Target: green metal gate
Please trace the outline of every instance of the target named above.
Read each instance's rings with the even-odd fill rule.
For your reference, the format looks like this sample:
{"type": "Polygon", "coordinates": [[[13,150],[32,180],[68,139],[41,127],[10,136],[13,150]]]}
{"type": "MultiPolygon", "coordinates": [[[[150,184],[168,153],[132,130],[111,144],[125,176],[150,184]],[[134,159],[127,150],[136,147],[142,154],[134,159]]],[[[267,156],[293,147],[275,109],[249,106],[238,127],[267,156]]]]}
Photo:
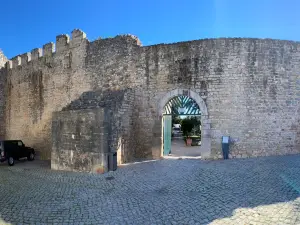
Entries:
{"type": "Polygon", "coordinates": [[[163,151],[163,155],[165,156],[170,154],[171,152],[171,141],[172,123],[172,116],[170,115],[164,115],[163,118],[163,151]]]}

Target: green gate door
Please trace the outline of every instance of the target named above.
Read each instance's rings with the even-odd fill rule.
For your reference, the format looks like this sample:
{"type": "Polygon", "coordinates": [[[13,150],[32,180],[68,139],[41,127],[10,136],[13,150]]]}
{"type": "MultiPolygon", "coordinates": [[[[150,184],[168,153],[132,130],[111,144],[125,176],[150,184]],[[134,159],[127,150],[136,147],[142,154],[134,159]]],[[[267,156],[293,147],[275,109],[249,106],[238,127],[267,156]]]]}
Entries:
{"type": "Polygon", "coordinates": [[[163,154],[165,156],[170,154],[171,152],[171,141],[172,123],[172,115],[164,115],[163,118],[163,138],[164,136],[163,149],[164,149],[163,154]]]}

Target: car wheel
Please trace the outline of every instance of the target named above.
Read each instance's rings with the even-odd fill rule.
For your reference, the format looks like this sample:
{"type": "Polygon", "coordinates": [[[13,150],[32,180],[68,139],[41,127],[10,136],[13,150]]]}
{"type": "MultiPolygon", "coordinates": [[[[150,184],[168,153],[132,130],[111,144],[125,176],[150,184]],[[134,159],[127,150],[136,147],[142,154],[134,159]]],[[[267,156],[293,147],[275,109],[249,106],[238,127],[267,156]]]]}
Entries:
{"type": "Polygon", "coordinates": [[[14,164],[14,158],[10,156],[9,158],[8,156],[8,164],[9,166],[13,166],[14,164]]]}
{"type": "Polygon", "coordinates": [[[29,161],[33,161],[35,156],[34,157],[34,153],[30,153],[27,158],[29,161]]]}

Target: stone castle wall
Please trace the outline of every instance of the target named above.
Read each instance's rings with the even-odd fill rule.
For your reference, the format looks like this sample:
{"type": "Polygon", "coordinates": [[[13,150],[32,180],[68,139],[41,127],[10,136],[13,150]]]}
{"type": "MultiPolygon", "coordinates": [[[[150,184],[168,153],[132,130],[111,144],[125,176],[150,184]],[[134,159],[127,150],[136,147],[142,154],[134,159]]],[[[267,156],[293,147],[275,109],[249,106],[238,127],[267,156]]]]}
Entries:
{"type": "Polygon", "coordinates": [[[300,43],[296,42],[264,39],[211,39],[142,47],[138,39],[129,35],[89,42],[84,33],[79,30],[73,30],[71,41],[67,35],[57,35],[55,49],[53,43],[46,44],[40,49],[15,57],[6,64],[6,68],[1,70],[1,84],[5,86],[5,105],[4,109],[5,133],[6,138],[20,139],[42,152],[45,158],[49,158],[51,149],[51,121],[53,112],[60,111],[72,101],[78,98],[83,92],[97,90],[114,90],[130,88],[136,90],[133,104],[132,117],[136,118],[132,124],[134,144],[131,150],[139,158],[159,157],[161,149],[161,118],[159,114],[158,103],[161,98],[174,89],[183,89],[195,91],[205,100],[209,116],[212,157],[221,157],[221,135],[230,135],[234,141],[231,151],[232,157],[242,157],[262,155],[289,154],[300,152],[299,82],[300,60],[300,43]]]}
{"type": "Polygon", "coordinates": [[[52,113],[61,110],[73,100],[78,99],[83,92],[89,91],[99,87],[108,88],[107,84],[114,85],[117,83],[122,87],[122,81],[128,83],[133,84],[127,79],[123,79],[122,76],[129,76],[127,71],[130,66],[130,61],[135,62],[127,57],[130,43],[134,44],[134,39],[129,36],[119,36],[112,40],[99,40],[91,43],[86,39],[86,35],[79,30],[73,30],[71,39],[66,35],[60,35],[56,37],[56,44],[50,43],[44,45],[42,49],[35,49],[29,53],[15,57],[7,63],[5,77],[7,77],[6,86],[5,128],[5,135],[7,139],[22,139],[26,144],[35,148],[40,151],[43,158],[50,158],[51,146],[51,127],[52,113]],[[123,65],[118,74],[115,74],[116,64],[123,65]]]}
{"type": "Polygon", "coordinates": [[[0,121],[2,121],[0,124],[0,139],[6,138],[5,137],[5,128],[6,130],[5,121],[5,97],[6,89],[5,91],[6,83],[6,71],[4,67],[7,61],[7,59],[6,57],[0,49],[0,121]]]}
{"type": "MultiPolygon", "coordinates": [[[[140,58],[139,65],[146,65],[146,69],[140,72],[139,77],[145,77],[147,81],[145,88],[149,94],[149,104],[154,107],[166,93],[176,88],[189,89],[198,93],[206,101],[211,129],[211,144],[212,156],[221,158],[221,135],[230,135],[234,143],[231,147],[231,157],[242,157],[300,153],[300,135],[299,131],[300,123],[299,109],[300,101],[300,43],[276,40],[244,39],[236,39],[211,39],[165,45],[160,45],[145,47],[140,58]]],[[[151,118],[154,118],[154,111],[151,118]]]]}

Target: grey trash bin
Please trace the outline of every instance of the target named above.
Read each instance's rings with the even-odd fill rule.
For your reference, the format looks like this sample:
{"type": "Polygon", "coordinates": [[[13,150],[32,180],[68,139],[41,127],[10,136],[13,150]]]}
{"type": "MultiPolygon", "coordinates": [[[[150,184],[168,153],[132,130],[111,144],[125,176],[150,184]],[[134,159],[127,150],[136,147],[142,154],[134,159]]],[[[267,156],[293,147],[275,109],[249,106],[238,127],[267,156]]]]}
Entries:
{"type": "Polygon", "coordinates": [[[109,171],[113,171],[117,170],[117,152],[111,152],[110,154],[109,152],[108,165],[108,169],[109,171]]]}
{"type": "Polygon", "coordinates": [[[223,159],[228,159],[229,157],[229,149],[230,137],[228,136],[223,136],[222,139],[222,145],[223,159]]]}

